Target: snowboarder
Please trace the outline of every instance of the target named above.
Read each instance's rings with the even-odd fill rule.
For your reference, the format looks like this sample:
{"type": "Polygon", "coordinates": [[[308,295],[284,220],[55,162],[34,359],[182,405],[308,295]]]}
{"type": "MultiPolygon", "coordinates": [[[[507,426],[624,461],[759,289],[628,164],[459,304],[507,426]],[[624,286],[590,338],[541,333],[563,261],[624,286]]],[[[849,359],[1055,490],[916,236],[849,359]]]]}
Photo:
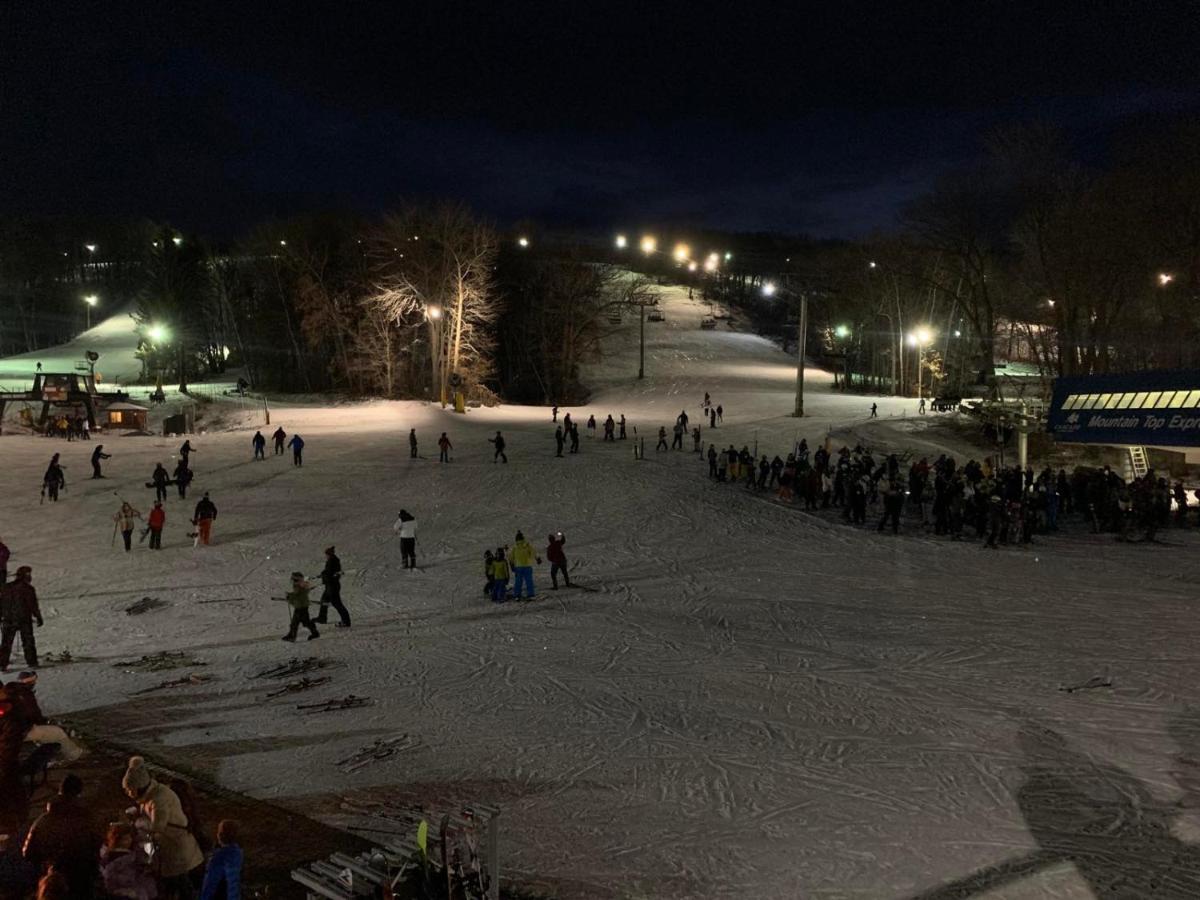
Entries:
{"type": "Polygon", "coordinates": [[[130,552],[132,534],[135,527],[134,519],[141,519],[141,514],[128,503],[123,501],[119,510],[113,517],[116,530],[120,531],[124,544],[125,552],[130,552]]]}
{"type": "Polygon", "coordinates": [[[184,443],[180,448],[179,453],[182,463],[185,467],[189,467],[189,460],[190,454],[195,451],[190,444],[190,439],[184,441],[184,443]]]}
{"type": "Polygon", "coordinates": [[[252,440],[255,460],[265,460],[265,451],[266,439],[259,430],[255,434],[252,440]]]}
{"type": "Polygon", "coordinates": [[[869,418],[873,419],[878,417],[877,412],[877,403],[873,402],[870,409],[870,414],[869,418]]]}
{"type": "Polygon", "coordinates": [[[665,451],[669,450],[666,439],[666,431],[665,426],[660,426],[658,437],[658,442],[656,446],[656,453],[660,450],[665,451]]]}
{"type": "Polygon", "coordinates": [[[556,450],[556,458],[562,458],[565,441],[562,428],[561,426],[557,427],[555,432],[556,450]]]}
{"type": "Polygon", "coordinates": [[[514,579],[513,599],[521,599],[522,587],[526,589],[526,599],[534,599],[535,593],[533,578],[533,571],[534,559],[541,565],[541,559],[536,557],[532,546],[525,538],[522,532],[517,531],[511,556],[514,579]]]}
{"type": "Polygon", "coordinates": [[[418,458],[418,440],[415,432],[415,428],[411,428],[409,436],[410,456],[411,460],[418,458]]]}
{"type": "Polygon", "coordinates": [[[604,441],[611,442],[615,440],[615,423],[610,413],[606,419],[604,425],[604,441]]]}
{"type": "MultiPolygon", "coordinates": [[[[502,459],[505,464],[507,463],[507,457],[504,451],[506,444],[501,432],[497,430],[495,438],[487,440],[495,445],[495,450],[493,460],[494,463],[502,459]]],[[[565,427],[570,417],[568,413],[564,418],[564,425],[565,427]]]]}
{"type": "Polygon", "coordinates": [[[597,427],[595,417],[594,415],[589,415],[586,425],[589,436],[589,439],[594,439],[596,428],[597,427]]]}
{"type": "Polygon", "coordinates": [[[626,419],[624,414],[622,413],[620,417],[618,425],[619,429],[619,438],[624,441],[627,438],[626,429],[626,419]]]}
{"type": "Polygon", "coordinates": [[[288,443],[288,447],[293,450],[293,465],[297,467],[302,467],[302,453],[304,446],[304,441],[298,434],[294,434],[288,443]]]}
{"type": "Polygon", "coordinates": [[[285,451],[285,443],[287,435],[280,425],[273,434],[274,450],[274,455],[282,455],[285,451]]]}
{"type": "Polygon", "coordinates": [[[723,423],[723,409],[722,405],[718,404],[715,411],[717,421],[723,423]]]}
{"type": "Polygon", "coordinates": [[[510,568],[505,556],[505,548],[497,548],[495,555],[492,560],[489,580],[492,602],[500,603],[506,600],[508,582],[510,575],[510,568]]]}
{"type": "Polygon", "coordinates": [[[442,432],[437,444],[439,448],[439,463],[447,463],[450,461],[448,453],[454,448],[449,440],[446,432],[442,432]]]}
{"type": "Polygon", "coordinates": [[[156,550],[162,550],[161,537],[166,518],[165,511],[163,510],[161,501],[156,501],[152,510],[148,515],[149,549],[156,550]]]}
{"type": "Polygon", "coordinates": [[[33,624],[40,628],[44,625],[36,594],[31,582],[32,572],[30,566],[22,566],[17,569],[14,580],[0,589],[0,671],[7,671],[15,636],[20,635],[26,664],[33,669],[39,666],[33,624]]]}
{"type": "Polygon", "coordinates": [[[399,534],[401,546],[402,564],[405,569],[416,569],[415,545],[417,521],[406,509],[401,509],[393,526],[393,531],[399,534]]]}
{"type": "Polygon", "coordinates": [[[209,493],[205,492],[195,508],[192,521],[198,528],[197,536],[199,544],[208,545],[210,544],[212,526],[217,516],[217,508],[210,498],[209,493]]]}
{"type": "Polygon", "coordinates": [[[303,574],[299,572],[293,572],[291,576],[291,589],[286,596],[291,612],[289,630],[282,640],[294,643],[298,630],[301,625],[305,626],[309,632],[309,641],[320,637],[319,632],[309,615],[309,609],[310,601],[309,594],[313,586],[305,580],[303,574]]]}
{"type": "Polygon", "coordinates": [[[182,499],[186,499],[187,490],[193,478],[193,473],[181,460],[177,465],[173,474],[173,479],[177,487],[178,496],[182,499]]]}
{"type": "Polygon", "coordinates": [[[556,404],[552,408],[552,423],[557,423],[558,417],[559,408],[556,404]]]}
{"type": "Polygon", "coordinates": [[[570,453],[575,454],[579,452],[580,440],[578,426],[576,423],[572,423],[570,431],[570,440],[571,444],[570,449],[570,453]]]}
{"type": "Polygon", "coordinates": [[[93,451],[91,458],[91,463],[93,470],[92,479],[100,479],[104,477],[101,470],[101,460],[110,459],[111,455],[103,452],[103,444],[98,444],[93,451]]]}
{"type": "Polygon", "coordinates": [[[335,547],[331,546],[325,549],[325,564],[320,576],[323,586],[318,615],[314,622],[321,625],[328,624],[328,607],[332,606],[339,615],[340,620],[335,627],[348,628],[351,624],[351,618],[341,599],[340,592],[340,581],[342,574],[342,569],[340,561],[335,552],[335,547]]]}
{"type": "Polygon", "coordinates": [[[558,585],[557,576],[561,571],[566,587],[571,587],[564,547],[565,543],[565,538],[562,532],[555,534],[548,535],[548,545],[546,551],[546,558],[551,564],[552,589],[557,589],[558,585]]]}
{"type": "Polygon", "coordinates": [[[62,467],[59,462],[59,454],[55,453],[52,457],[43,479],[43,496],[48,492],[52,502],[57,502],[60,488],[65,490],[65,476],[62,467]]]}

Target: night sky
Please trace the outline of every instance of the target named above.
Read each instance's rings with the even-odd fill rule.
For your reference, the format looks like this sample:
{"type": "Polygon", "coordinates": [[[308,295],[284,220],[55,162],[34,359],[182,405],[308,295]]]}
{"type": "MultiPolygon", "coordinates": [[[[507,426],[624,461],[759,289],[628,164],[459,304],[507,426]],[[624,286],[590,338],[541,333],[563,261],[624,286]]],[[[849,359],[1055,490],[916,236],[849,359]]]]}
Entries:
{"type": "Polygon", "coordinates": [[[1200,111],[1199,15],[1192,4],[1134,3],[1024,5],[1009,3],[604,3],[306,2],[100,3],[5,0],[0,18],[0,213],[150,216],[186,228],[232,236],[262,218],[333,207],[374,213],[407,198],[460,198],[503,223],[522,219],[597,230],[658,223],[852,237],[892,225],[898,210],[944,172],[976,156],[987,130],[1014,119],[1039,118],[1065,127],[1084,155],[1099,153],[1111,133],[1148,118],[1200,111]]]}

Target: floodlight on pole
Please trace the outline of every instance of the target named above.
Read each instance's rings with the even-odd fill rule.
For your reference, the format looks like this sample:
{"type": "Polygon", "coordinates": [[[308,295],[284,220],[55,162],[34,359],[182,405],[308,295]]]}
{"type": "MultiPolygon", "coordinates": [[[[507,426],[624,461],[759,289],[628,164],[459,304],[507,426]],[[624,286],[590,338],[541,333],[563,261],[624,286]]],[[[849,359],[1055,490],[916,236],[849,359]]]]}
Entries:
{"type": "Polygon", "coordinates": [[[694,261],[689,261],[687,268],[689,272],[695,272],[697,269],[697,263],[694,261]]]}
{"type": "Polygon", "coordinates": [[[91,254],[94,254],[97,249],[97,245],[93,243],[89,243],[84,245],[86,250],[91,254]]]}
{"type": "Polygon", "coordinates": [[[148,328],[147,333],[151,340],[157,343],[164,342],[168,336],[168,330],[164,325],[158,324],[154,324],[148,328]]]}
{"type": "Polygon", "coordinates": [[[98,296],[94,294],[90,294],[83,297],[82,299],[86,306],[86,326],[89,331],[91,328],[91,311],[92,307],[96,306],[98,302],[98,296]]]}
{"type": "Polygon", "coordinates": [[[718,258],[716,254],[709,254],[704,263],[704,270],[707,272],[712,272],[716,270],[718,266],[718,258]]]}
{"type": "Polygon", "coordinates": [[[1165,286],[1171,283],[1174,279],[1174,275],[1169,273],[1164,272],[1157,275],[1159,286],[1165,286]]]}
{"type": "Polygon", "coordinates": [[[769,297],[773,296],[777,292],[777,287],[774,282],[768,281],[763,284],[761,291],[763,295],[769,297]]]}
{"type": "Polygon", "coordinates": [[[877,263],[874,261],[869,261],[868,266],[871,270],[877,268],[877,263]]]}
{"type": "Polygon", "coordinates": [[[626,235],[622,234],[618,234],[615,239],[615,244],[618,249],[625,249],[627,246],[627,239],[626,235]]]}
{"type": "Polygon", "coordinates": [[[640,247],[643,252],[648,255],[654,253],[657,247],[657,240],[652,236],[646,235],[641,240],[640,247]]]}
{"type": "Polygon", "coordinates": [[[518,238],[517,244],[522,248],[526,248],[529,246],[529,242],[528,237],[522,236],[518,238]]]}
{"type": "Polygon", "coordinates": [[[687,260],[690,255],[690,249],[686,243],[678,243],[674,248],[673,255],[676,260],[680,262],[687,260]]]}
{"type": "Polygon", "coordinates": [[[835,335],[839,338],[844,339],[850,336],[851,330],[847,325],[838,325],[835,330],[835,335]]]}
{"type": "Polygon", "coordinates": [[[442,309],[438,306],[429,306],[426,312],[429,319],[434,320],[440,319],[442,315],[442,309]]]}
{"type": "Polygon", "coordinates": [[[180,246],[184,239],[180,236],[175,236],[171,239],[175,246],[180,246]]]}
{"type": "Polygon", "coordinates": [[[732,253],[730,252],[725,252],[724,255],[724,260],[728,262],[732,259],[732,253]]]}

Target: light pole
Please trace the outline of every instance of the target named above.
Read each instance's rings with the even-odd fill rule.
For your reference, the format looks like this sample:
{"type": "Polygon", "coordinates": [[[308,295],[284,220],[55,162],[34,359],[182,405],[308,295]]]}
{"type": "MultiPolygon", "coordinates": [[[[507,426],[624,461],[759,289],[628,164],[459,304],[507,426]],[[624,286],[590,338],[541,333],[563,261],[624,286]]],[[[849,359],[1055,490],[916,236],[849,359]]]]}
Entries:
{"type": "Polygon", "coordinates": [[[922,374],[923,355],[924,347],[928,345],[932,339],[932,334],[928,328],[922,327],[909,334],[909,343],[917,349],[918,389],[918,400],[923,398],[922,374]]]}
{"type": "Polygon", "coordinates": [[[441,383],[441,365],[442,349],[441,326],[442,310],[440,306],[432,305],[427,307],[426,314],[430,329],[430,347],[432,382],[432,389],[444,407],[446,402],[444,392],[444,387],[441,383]]]}
{"type": "Polygon", "coordinates": [[[87,330],[91,330],[91,310],[98,302],[98,296],[92,293],[91,295],[87,295],[82,298],[86,306],[87,320],[87,330]]]}
{"type": "MultiPolygon", "coordinates": [[[[804,384],[807,320],[807,292],[796,293],[785,287],[785,292],[800,299],[797,336],[798,351],[796,391],[793,417],[804,417],[804,384]]],[[[764,296],[770,297],[776,294],[779,289],[775,283],[769,281],[764,283],[762,290],[764,296]]]]}

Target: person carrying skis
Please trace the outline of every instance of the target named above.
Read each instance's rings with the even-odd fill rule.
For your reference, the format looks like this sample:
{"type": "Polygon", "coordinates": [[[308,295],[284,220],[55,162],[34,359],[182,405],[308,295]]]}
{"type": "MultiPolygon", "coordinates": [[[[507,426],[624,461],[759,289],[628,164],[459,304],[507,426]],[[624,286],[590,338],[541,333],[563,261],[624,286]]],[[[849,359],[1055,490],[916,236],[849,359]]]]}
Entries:
{"type": "Polygon", "coordinates": [[[165,501],[167,494],[167,487],[170,482],[170,477],[161,463],[156,463],[156,467],[152,474],[149,486],[155,487],[157,501],[165,501]]]}
{"type": "Polygon", "coordinates": [[[274,455],[282,455],[285,451],[285,443],[287,435],[281,426],[273,433],[274,449],[274,455]]]}
{"type": "Polygon", "coordinates": [[[415,544],[417,523],[415,518],[405,509],[401,509],[393,526],[393,531],[399,534],[401,546],[402,566],[406,569],[416,569],[415,544]]]}
{"type": "Polygon", "coordinates": [[[416,435],[415,428],[411,428],[408,439],[410,448],[410,458],[414,459],[418,458],[418,440],[416,435]]]}
{"type": "Polygon", "coordinates": [[[297,467],[302,466],[302,453],[304,446],[304,441],[298,434],[294,434],[288,443],[288,447],[293,450],[293,465],[297,467]]]}
{"type": "Polygon", "coordinates": [[[31,583],[32,571],[29,566],[21,566],[17,570],[13,581],[0,588],[0,671],[7,671],[15,638],[19,634],[21,638],[25,661],[30,668],[38,667],[37,649],[34,635],[34,624],[40,628],[44,624],[36,593],[31,583]]]}
{"type": "Polygon", "coordinates": [[[615,440],[614,431],[615,433],[615,423],[610,413],[604,423],[604,441],[611,442],[615,440]]]}
{"type": "Polygon", "coordinates": [[[193,473],[181,460],[177,465],[174,471],[173,476],[177,489],[178,494],[181,499],[186,499],[187,490],[193,478],[193,473]]]}
{"type": "Polygon", "coordinates": [[[666,439],[666,431],[665,426],[660,426],[658,434],[658,442],[656,446],[656,453],[660,450],[664,451],[669,450],[666,439]]]}
{"type": "Polygon", "coordinates": [[[570,453],[574,454],[579,452],[580,440],[579,435],[579,431],[577,423],[572,423],[570,434],[570,438],[571,444],[570,449],[570,453]]]}
{"type": "MultiPolygon", "coordinates": [[[[500,431],[497,431],[495,437],[487,440],[495,445],[495,449],[493,461],[495,463],[502,459],[506,465],[507,459],[504,449],[506,445],[503,437],[500,431]]],[[[564,418],[564,427],[570,418],[569,413],[564,418]]]]}
{"type": "Polygon", "coordinates": [[[627,439],[626,428],[626,419],[624,414],[622,413],[618,422],[619,434],[619,439],[623,440],[627,439]]]}
{"type": "Polygon", "coordinates": [[[128,503],[123,501],[119,510],[113,517],[116,529],[121,532],[125,550],[128,554],[131,550],[131,539],[135,524],[135,519],[141,519],[141,514],[128,503]]]}
{"type": "Polygon", "coordinates": [[[161,501],[156,501],[154,507],[148,515],[147,521],[149,536],[149,549],[156,550],[162,550],[161,537],[166,518],[165,510],[163,510],[161,501]]]}
{"type": "Polygon", "coordinates": [[[522,585],[527,591],[526,599],[534,599],[535,593],[533,578],[533,567],[535,559],[539,565],[542,559],[536,557],[533,547],[525,538],[522,532],[517,531],[511,556],[514,579],[513,599],[521,599],[522,585]]]}
{"type": "Polygon", "coordinates": [[[97,444],[91,456],[91,463],[93,470],[92,479],[100,479],[104,477],[101,470],[101,460],[111,459],[111,455],[103,452],[103,444],[97,444]]]}
{"type": "Polygon", "coordinates": [[[59,454],[55,453],[52,457],[43,479],[43,494],[48,493],[52,502],[57,502],[60,489],[65,489],[65,475],[59,461],[59,454]]]}
{"type": "Polygon", "coordinates": [[[446,432],[442,432],[437,444],[439,451],[439,463],[447,463],[450,461],[449,456],[449,451],[453,449],[452,445],[448,437],[446,432]]]}
{"type": "Polygon", "coordinates": [[[551,565],[552,590],[558,588],[557,576],[561,571],[566,587],[571,587],[564,548],[565,538],[562,532],[548,535],[548,545],[546,551],[546,559],[551,565]]]}
{"type": "Polygon", "coordinates": [[[254,460],[265,460],[265,451],[266,439],[259,429],[252,439],[252,444],[254,452],[254,460]]]}
{"type": "Polygon", "coordinates": [[[555,432],[556,450],[556,458],[562,458],[565,444],[565,439],[562,426],[557,427],[555,432]]]}
{"type": "Polygon", "coordinates": [[[319,638],[319,632],[309,615],[310,595],[313,585],[306,581],[302,573],[294,571],[291,576],[291,588],[285,598],[291,611],[289,630],[282,640],[289,642],[294,642],[301,624],[309,630],[308,640],[319,638]]]}
{"type": "Polygon", "coordinates": [[[507,588],[510,575],[510,568],[505,556],[505,548],[497,548],[495,555],[492,560],[489,580],[492,602],[497,603],[506,602],[507,588]]]}
{"type": "Polygon", "coordinates": [[[190,439],[187,439],[180,448],[179,453],[182,464],[186,467],[189,467],[189,460],[190,454],[195,451],[190,444],[190,439]]]}
{"type": "Polygon", "coordinates": [[[212,526],[217,516],[217,508],[210,498],[209,493],[205,492],[195,508],[192,523],[198,527],[198,542],[206,546],[210,544],[212,526]]]}
{"type": "Polygon", "coordinates": [[[325,549],[325,564],[320,576],[323,586],[318,615],[314,622],[321,625],[328,624],[328,609],[331,605],[339,615],[340,620],[335,627],[348,628],[351,624],[351,618],[341,599],[340,592],[340,581],[342,574],[342,569],[340,561],[335,552],[335,547],[331,546],[325,549]]]}

